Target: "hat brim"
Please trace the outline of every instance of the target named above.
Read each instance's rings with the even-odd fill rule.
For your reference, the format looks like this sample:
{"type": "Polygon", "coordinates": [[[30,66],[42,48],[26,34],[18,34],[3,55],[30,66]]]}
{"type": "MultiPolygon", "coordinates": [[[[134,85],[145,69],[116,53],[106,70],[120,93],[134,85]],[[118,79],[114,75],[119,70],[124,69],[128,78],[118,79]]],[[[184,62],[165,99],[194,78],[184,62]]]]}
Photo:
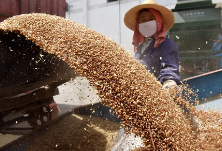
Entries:
{"type": "Polygon", "coordinates": [[[138,14],[139,11],[143,9],[147,9],[152,8],[158,10],[162,16],[162,18],[163,24],[166,29],[167,30],[171,29],[174,24],[174,16],[172,12],[170,10],[163,6],[156,4],[140,4],[142,5],[138,5],[132,8],[125,14],[124,21],[125,25],[130,29],[134,31],[138,14]]]}

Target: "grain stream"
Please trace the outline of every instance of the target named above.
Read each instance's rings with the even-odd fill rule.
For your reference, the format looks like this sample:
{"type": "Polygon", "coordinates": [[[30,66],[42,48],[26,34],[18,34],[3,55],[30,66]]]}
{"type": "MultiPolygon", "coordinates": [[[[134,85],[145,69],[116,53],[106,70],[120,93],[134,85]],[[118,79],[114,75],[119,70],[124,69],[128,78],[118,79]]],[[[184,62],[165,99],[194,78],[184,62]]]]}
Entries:
{"type": "Polygon", "coordinates": [[[76,73],[88,79],[91,85],[98,90],[98,94],[105,106],[111,107],[120,118],[125,129],[126,133],[134,133],[142,137],[147,150],[204,150],[213,147],[217,150],[221,149],[221,123],[217,123],[221,117],[220,113],[215,113],[216,122],[211,113],[203,111],[197,111],[191,106],[192,113],[203,120],[201,130],[197,132],[193,130],[189,120],[184,115],[178,102],[185,104],[183,98],[175,95],[170,95],[163,89],[161,84],[157,81],[155,77],[146,70],[138,61],[134,59],[130,53],[107,37],[91,29],[67,19],[61,17],[44,14],[25,14],[9,18],[0,23],[0,30],[4,30],[4,33],[12,32],[23,35],[34,43],[46,52],[55,55],[65,62],[74,69],[76,73]],[[210,119],[216,128],[212,128],[206,120],[206,117],[210,119]]]}

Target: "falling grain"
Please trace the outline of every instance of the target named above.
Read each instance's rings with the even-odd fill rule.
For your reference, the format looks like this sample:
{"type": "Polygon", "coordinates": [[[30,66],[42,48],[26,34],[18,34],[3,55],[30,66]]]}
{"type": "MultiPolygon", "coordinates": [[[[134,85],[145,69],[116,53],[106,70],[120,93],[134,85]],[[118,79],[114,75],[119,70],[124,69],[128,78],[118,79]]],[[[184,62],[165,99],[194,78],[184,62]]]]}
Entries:
{"type": "MultiPolygon", "coordinates": [[[[209,148],[213,146],[210,143],[214,142],[213,147],[217,149],[221,147],[221,131],[220,133],[221,123],[218,128],[212,130],[216,136],[212,140],[200,139],[196,132],[192,128],[189,121],[184,115],[178,102],[185,104],[183,98],[178,97],[165,92],[161,85],[152,74],[151,74],[137,61],[126,51],[116,43],[110,39],[95,31],[68,19],[44,14],[25,14],[10,18],[0,23],[0,30],[6,31],[3,33],[14,32],[23,35],[34,43],[46,52],[56,55],[76,71],[76,73],[87,78],[92,86],[98,90],[98,94],[105,106],[110,106],[121,119],[123,125],[126,133],[134,133],[142,137],[147,150],[176,150],[191,150],[209,148]],[[176,103],[174,102],[176,98],[176,103]]],[[[211,138],[211,133],[204,134],[210,127],[203,127],[201,134],[211,138]]],[[[193,110],[193,114],[199,114],[191,107],[193,110]]],[[[210,115],[204,112],[205,117],[210,115]]],[[[221,117],[218,113],[216,117],[221,117]]]]}

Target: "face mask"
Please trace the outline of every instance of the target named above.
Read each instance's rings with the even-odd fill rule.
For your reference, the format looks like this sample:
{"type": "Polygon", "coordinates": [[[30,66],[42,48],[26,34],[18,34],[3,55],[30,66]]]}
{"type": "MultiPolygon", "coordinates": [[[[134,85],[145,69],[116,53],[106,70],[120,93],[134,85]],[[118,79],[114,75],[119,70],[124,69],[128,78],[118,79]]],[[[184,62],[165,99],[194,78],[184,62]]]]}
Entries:
{"type": "Polygon", "coordinates": [[[157,31],[157,27],[156,20],[153,20],[151,21],[139,24],[139,30],[141,34],[145,37],[152,37],[157,31]]]}

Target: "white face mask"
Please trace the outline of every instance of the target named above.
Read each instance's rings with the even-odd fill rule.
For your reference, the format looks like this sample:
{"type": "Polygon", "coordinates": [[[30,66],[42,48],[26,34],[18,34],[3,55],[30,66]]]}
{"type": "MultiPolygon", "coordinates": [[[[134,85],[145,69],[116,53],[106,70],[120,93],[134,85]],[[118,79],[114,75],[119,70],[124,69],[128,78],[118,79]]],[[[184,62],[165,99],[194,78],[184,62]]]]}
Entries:
{"type": "Polygon", "coordinates": [[[157,27],[156,20],[153,20],[151,21],[139,24],[139,30],[141,34],[145,37],[152,37],[157,31],[157,27]]]}

